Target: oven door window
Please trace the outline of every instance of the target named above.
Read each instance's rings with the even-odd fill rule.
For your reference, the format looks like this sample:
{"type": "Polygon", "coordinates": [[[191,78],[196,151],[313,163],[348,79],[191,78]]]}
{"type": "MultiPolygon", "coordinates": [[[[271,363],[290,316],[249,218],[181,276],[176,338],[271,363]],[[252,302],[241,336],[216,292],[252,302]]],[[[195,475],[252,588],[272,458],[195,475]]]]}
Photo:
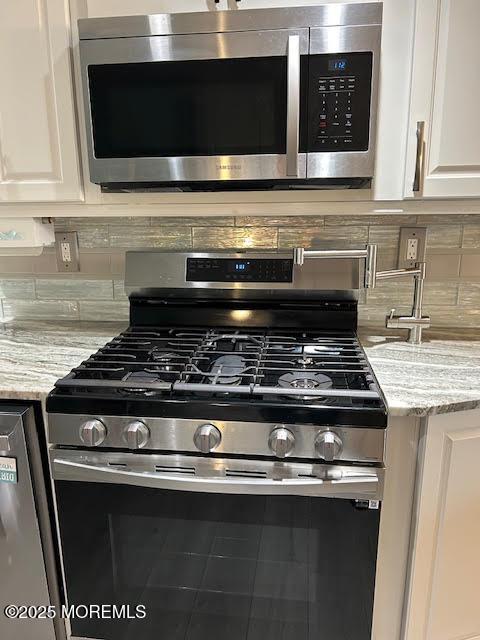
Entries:
{"type": "Polygon", "coordinates": [[[351,500],[281,496],[204,494],[105,484],[57,481],[56,486],[68,599],[70,605],[108,604],[131,605],[131,619],[71,619],[72,636],[107,640],[226,640],[370,640],[379,519],[379,511],[361,509],[351,500]],[[136,605],[145,605],[145,618],[135,618],[136,605]]]}

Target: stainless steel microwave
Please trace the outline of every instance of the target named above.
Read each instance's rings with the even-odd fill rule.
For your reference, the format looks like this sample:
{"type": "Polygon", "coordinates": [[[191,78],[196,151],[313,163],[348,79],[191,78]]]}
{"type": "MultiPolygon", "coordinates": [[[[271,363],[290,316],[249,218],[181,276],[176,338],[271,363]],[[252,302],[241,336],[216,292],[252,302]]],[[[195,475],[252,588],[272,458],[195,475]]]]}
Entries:
{"type": "Polygon", "coordinates": [[[357,187],[368,186],[374,174],[375,138],[382,11],[382,3],[331,4],[310,7],[266,9],[82,19],[79,23],[81,67],[91,181],[108,190],[211,190],[357,187]]]}

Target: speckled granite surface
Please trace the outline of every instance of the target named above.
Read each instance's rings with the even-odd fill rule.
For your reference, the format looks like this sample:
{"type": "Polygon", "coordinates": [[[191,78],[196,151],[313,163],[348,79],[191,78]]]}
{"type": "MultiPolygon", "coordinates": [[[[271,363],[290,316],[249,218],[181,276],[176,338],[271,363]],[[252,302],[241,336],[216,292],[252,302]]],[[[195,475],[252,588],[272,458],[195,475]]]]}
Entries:
{"type": "MultiPolygon", "coordinates": [[[[480,407],[480,330],[433,330],[426,332],[424,343],[418,347],[409,345],[402,334],[370,332],[364,328],[358,333],[386,399],[389,411],[393,415],[423,415],[471,409],[480,407]]],[[[58,324],[34,321],[0,325],[0,398],[43,400],[57,379],[65,375],[125,327],[124,323],[96,323],[78,322],[58,324]]]]}
{"type": "Polygon", "coordinates": [[[53,387],[56,380],[66,374],[124,328],[125,324],[98,322],[100,323],[77,322],[58,324],[47,322],[26,322],[0,325],[0,398],[42,400],[53,387]]]}
{"type": "Polygon", "coordinates": [[[385,397],[390,415],[415,415],[422,416],[471,409],[480,407],[480,329],[442,329],[425,331],[422,345],[415,346],[405,342],[406,332],[399,333],[393,332],[371,333],[362,328],[359,332],[361,341],[385,397]]]}

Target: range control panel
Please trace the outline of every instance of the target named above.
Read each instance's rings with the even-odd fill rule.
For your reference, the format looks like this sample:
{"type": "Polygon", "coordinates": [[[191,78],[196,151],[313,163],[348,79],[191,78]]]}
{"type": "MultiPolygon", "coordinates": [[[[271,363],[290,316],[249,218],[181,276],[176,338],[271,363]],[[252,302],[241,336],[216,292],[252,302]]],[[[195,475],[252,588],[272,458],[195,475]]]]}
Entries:
{"type": "Polygon", "coordinates": [[[280,258],[186,258],[186,282],[257,282],[288,283],[292,282],[293,272],[293,260],[280,258]]]}
{"type": "Polygon", "coordinates": [[[308,151],[330,152],[337,151],[368,151],[369,137],[372,67],[373,57],[371,52],[348,53],[312,55],[309,60],[308,135],[308,151]]]}

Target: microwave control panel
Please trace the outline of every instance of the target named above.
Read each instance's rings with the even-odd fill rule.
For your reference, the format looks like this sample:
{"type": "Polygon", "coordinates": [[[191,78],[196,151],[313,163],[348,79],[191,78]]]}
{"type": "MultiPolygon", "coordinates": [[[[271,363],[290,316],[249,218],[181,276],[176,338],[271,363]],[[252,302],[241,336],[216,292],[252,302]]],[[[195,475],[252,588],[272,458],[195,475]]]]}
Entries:
{"type": "Polygon", "coordinates": [[[360,151],[368,150],[369,138],[372,68],[373,56],[370,51],[344,54],[318,54],[309,57],[308,135],[308,151],[315,152],[360,151]]]}

